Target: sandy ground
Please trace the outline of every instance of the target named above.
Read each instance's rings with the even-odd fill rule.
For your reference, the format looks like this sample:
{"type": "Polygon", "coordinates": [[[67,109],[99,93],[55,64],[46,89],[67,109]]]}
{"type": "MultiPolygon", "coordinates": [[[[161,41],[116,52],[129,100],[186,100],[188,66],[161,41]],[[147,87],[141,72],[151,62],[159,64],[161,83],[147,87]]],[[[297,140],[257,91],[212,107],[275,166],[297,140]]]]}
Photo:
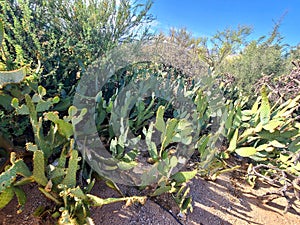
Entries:
{"type": "MultiPolygon", "coordinates": [[[[170,197],[163,196],[158,199],[149,199],[145,205],[141,205],[135,204],[126,208],[123,203],[117,203],[104,206],[101,208],[92,208],[91,215],[96,225],[117,225],[121,224],[126,225],[174,225],[178,224],[197,225],[228,225],[232,224],[243,225],[253,224],[260,225],[267,225],[271,224],[282,225],[295,225],[300,224],[300,203],[296,201],[296,207],[292,208],[284,215],[283,212],[286,202],[284,198],[279,198],[268,203],[264,204],[258,197],[271,190],[268,186],[262,185],[256,190],[250,188],[244,181],[236,179],[232,174],[221,175],[215,182],[203,180],[202,178],[194,179],[190,184],[193,201],[193,212],[188,214],[185,218],[177,218],[178,210],[170,197]]],[[[22,214],[16,214],[16,207],[17,203],[15,198],[6,208],[0,210],[0,224],[6,225],[19,224],[29,225],[36,224],[55,224],[52,220],[43,221],[30,215],[38,205],[51,206],[51,202],[43,197],[35,186],[27,185],[24,190],[29,194],[25,209],[22,214]]],[[[106,187],[102,182],[98,182],[93,189],[93,193],[103,197],[119,197],[118,193],[113,190],[106,187]]]]}

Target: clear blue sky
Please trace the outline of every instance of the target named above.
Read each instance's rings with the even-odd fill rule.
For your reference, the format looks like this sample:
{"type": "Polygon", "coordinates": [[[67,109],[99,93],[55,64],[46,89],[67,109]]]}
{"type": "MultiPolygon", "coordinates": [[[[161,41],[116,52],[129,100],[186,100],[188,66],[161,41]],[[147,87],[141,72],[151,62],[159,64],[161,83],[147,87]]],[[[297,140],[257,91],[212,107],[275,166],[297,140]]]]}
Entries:
{"type": "Polygon", "coordinates": [[[218,30],[223,30],[226,28],[235,28],[239,25],[247,25],[253,27],[253,35],[250,37],[255,39],[271,32],[274,25],[274,21],[277,21],[286,13],[283,19],[280,29],[280,33],[284,38],[283,42],[292,45],[296,45],[300,43],[300,0],[214,0],[153,0],[154,3],[150,12],[157,18],[154,29],[158,31],[168,32],[169,28],[172,27],[178,28],[185,27],[195,35],[193,36],[208,36],[212,35],[218,30]]]}

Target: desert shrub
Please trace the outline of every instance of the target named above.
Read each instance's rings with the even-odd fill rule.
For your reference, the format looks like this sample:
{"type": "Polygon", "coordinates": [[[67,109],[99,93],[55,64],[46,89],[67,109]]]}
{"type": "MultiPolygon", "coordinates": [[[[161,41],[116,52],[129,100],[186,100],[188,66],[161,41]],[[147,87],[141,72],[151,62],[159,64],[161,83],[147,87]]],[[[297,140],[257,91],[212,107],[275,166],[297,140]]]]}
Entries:
{"type": "Polygon", "coordinates": [[[3,45],[4,54],[2,54],[1,63],[4,64],[5,69],[15,69],[24,65],[28,65],[32,68],[39,68],[38,73],[38,77],[40,84],[47,86],[48,94],[51,95],[59,93],[63,98],[71,94],[74,90],[74,86],[88,65],[103,55],[108,50],[114,47],[120,43],[148,37],[147,23],[152,22],[152,16],[148,13],[152,3],[149,1],[143,4],[137,4],[124,0],[117,4],[117,1],[83,1],[79,0],[73,1],[35,1],[11,0],[9,1],[1,1],[0,5],[1,17],[4,23],[5,37],[3,45]]]}
{"type": "Polygon", "coordinates": [[[254,84],[261,78],[265,75],[268,75],[272,77],[272,79],[278,77],[287,71],[287,61],[285,53],[285,47],[287,46],[281,43],[282,38],[279,32],[279,25],[281,24],[276,24],[273,29],[269,36],[264,36],[258,39],[259,40],[254,40],[246,44],[244,48],[240,49],[240,53],[233,55],[229,56],[225,58],[217,69],[217,73],[222,74],[229,73],[235,77],[235,82],[243,93],[251,97],[251,93],[255,90],[254,84]]]}
{"type": "Polygon", "coordinates": [[[254,83],[264,75],[270,75],[274,78],[282,74],[285,70],[285,61],[282,56],[282,47],[279,45],[266,46],[255,41],[252,41],[242,52],[241,54],[231,59],[231,62],[228,60],[224,62],[219,69],[220,73],[226,72],[232,74],[236,79],[238,85],[246,94],[250,94],[254,89],[254,83]]]}
{"type": "Polygon", "coordinates": [[[269,88],[270,92],[270,99],[273,103],[277,101],[281,103],[291,98],[295,98],[299,93],[300,91],[299,87],[300,81],[300,66],[299,61],[294,61],[290,64],[294,66],[294,67],[290,72],[282,75],[274,79],[271,74],[270,76],[266,75],[256,82],[254,86],[255,86],[255,92],[258,93],[260,88],[264,85],[265,85],[269,88]]]}

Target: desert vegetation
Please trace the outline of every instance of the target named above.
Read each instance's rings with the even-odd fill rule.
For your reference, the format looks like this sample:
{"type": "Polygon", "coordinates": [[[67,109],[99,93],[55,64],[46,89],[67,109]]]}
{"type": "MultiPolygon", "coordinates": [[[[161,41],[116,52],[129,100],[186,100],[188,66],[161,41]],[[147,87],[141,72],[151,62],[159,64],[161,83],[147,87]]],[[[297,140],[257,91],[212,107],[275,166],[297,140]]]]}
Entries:
{"type": "Polygon", "coordinates": [[[4,208],[16,195],[18,200],[17,211],[21,214],[27,200],[23,187],[33,182],[43,195],[53,202],[53,207],[47,215],[43,213],[46,209],[39,207],[34,215],[46,221],[47,217],[59,224],[94,224],[90,214],[90,208],[121,201],[128,205],[136,203],[143,204],[146,200],[166,193],[174,199],[183,215],[193,210],[189,182],[197,175],[213,181],[221,174],[239,169],[241,160],[246,161],[245,179],[253,188],[260,179],[277,188],[276,192],[271,194],[285,197],[287,201],[285,211],[294,206],[294,201],[300,200],[300,123],[299,119],[300,47],[284,45],[279,31],[280,23],[274,25],[269,34],[257,40],[249,40],[250,27],[245,26],[219,31],[211,38],[195,37],[185,29],[171,29],[169,33],[153,34],[150,28],[154,18],[149,12],[152,2],[137,3],[127,0],[80,1],[11,0],[0,2],[0,41],[1,45],[0,66],[0,209],[4,208]],[[114,51],[128,45],[136,46],[132,43],[142,43],[146,56],[158,53],[153,46],[157,46],[164,54],[165,61],[143,61],[132,63],[117,69],[102,86],[97,87],[94,76],[87,84],[82,82],[97,69],[109,73],[106,69],[101,70],[101,62],[111,61],[114,51]],[[90,140],[87,138],[92,126],[86,116],[93,117],[96,131],[110,157],[106,158],[92,148],[80,151],[90,140]],[[104,198],[91,194],[92,186],[102,178],[109,187],[119,191],[120,197],[104,198]],[[127,181],[140,195],[126,195],[119,189],[117,180],[127,181]],[[141,168],[140,161],[147,171],[147,177],[137,175],[135,168],[141,168]],[[93,101],[93,109],[84,107],[86,101],[93,101]],[[181,58],[183,50],[190,58],[181,58]],[[176,90],[175,98],[169,97],[176,90]],[[80,127],[81,134],[76,131],[76,127],[80,127]]]}

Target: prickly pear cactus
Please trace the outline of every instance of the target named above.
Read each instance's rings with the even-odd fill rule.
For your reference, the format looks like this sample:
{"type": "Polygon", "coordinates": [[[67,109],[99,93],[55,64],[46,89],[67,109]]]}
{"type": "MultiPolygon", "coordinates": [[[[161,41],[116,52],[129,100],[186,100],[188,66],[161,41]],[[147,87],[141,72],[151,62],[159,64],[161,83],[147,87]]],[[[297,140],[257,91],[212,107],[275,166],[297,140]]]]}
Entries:
{"type": "Polygon", "coordinates": [[[23,183],[27,183],[32,181],[31,176],[32,175],[26,164],[24,163],[22,159],[15,160],[15,153],[13,152],[12,151],[10,160],[12,165],[9,166],[9,168],[0,174],[0,209],[4,207],[11,201],[15,194],[21,207],[19,212],[21,211],[26,201],[26,196],[23,190],[17,186],[23,183]],[[17,175],[21,175],[22,176],[21,180],[16,181],[17,175]]]}

